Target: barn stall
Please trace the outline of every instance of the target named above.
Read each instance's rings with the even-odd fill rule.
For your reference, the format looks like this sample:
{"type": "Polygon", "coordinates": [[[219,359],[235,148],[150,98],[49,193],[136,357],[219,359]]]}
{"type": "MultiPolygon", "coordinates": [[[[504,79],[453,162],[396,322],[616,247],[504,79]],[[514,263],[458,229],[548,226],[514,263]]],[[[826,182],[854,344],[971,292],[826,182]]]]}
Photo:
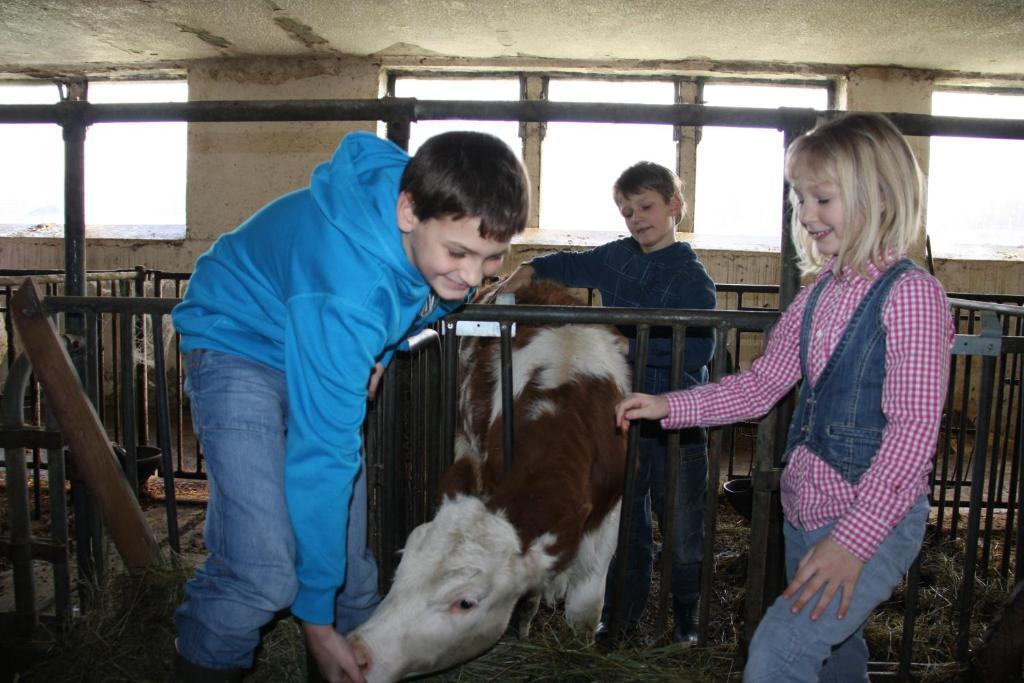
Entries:
{"type": "MultiPolygon", "coordinates": [[[[196,528],[201,512],[182,525],[178,511],[202,501],[202,457],[189,430],[187,406],[182,398],[180,365],[166,318],[189,275],[136,268],[125,272],[86,273],[82,235],[68,232],[68,273],[18,272],[4,275],[7,346],[3,440],[9,535],[2,543],[12,567],[16,609],[10,620],[22,634],[38,632],[41,624],[65,627],[102,610],[107,583],[123,571],[112,560],[95,501],[79,477],[65,475],[64,441],[11,330],[12,296],[28,274],[45,288],[43,306],[56,320],[88,396],[121,457],[131,489],[160,513],[149,519],[175,557],[183,552],[182,538],[196,528]],[[32,559],[51,565],[52,595],[39,600],[32,559]],[[45,516],[48,539],[32,531],[45,516]],[[159,477],[146,482],[147,465],[159,468],[159,477]],[[70,489],[71,512],[64,496],[50,493],[70,489]]],[[[925,551],[889,610],[874,616],[887,647],[874,653],[876,672],[905,680],[912,676],[948,676],[972,666],[1021,665],[980,645],[1015,582],[1020,561],[1022,311],[1024,297],[952,292],[950,298],[960,328],[933,485],[933,523],[925,551]],[[949,633],[919,635],[938,620],[949,633]],[[941,607],[926,601],[938,592],[941,607]]],[[[637,328],[640,344],[653,329],[667,327],[681,335],[687,326],[715,327],[719,340],[712,376],[748,365],[782,306],[791,299],[800,282],[784,266],[781,286],[719,284],[719,310],[708,312],[616,310],[612,309],[532,310],[520,307],[468,307],[431,333],[422,335],[388,372],[365,429],[375,546],[385,591],[407,531],[432,515],[437,477],[452,455],[457,320],[494,320],[506,336],[512,322],[609,322],[637,328]]],[[[707,499],[709,524],[702,589],[700,644],[734,671],[760,614],[781,585],[777,491],[781,433],[787,423],[786,403],[759,422],[713,431],[710,447],[712,472],[707,499]],[[747,494],[726,495],[723,479],[735,490],[748,483],[747,494]],[[749,504],[749,526],[732,510],[749,504]],[[732,574],[721,566],[729,555],[732,574]]],[[[813,124],[818,113],[709,108],[682,104],[670,107],[405,101],[384,102],[192,103],[184,105],[65,105],[0,110],[11,121],[62,121],[74,133],[99,120],[180,119],[194,121],[383,119],[397,122],[391,129],[400,144],[407,142],[408,121],[440,117],[518,118],[525,121],[570,120],[650,121],[670,125],[738,125],[782,128],[790,138],[813,124]]],[[[983,122],[894,113],[893,118],[907,133],[1024,137],[1020,122],[983,122]]],[[[650,605],[647,644],[664,644],[668,597],[662,590],[650,605]]],[[[70,159],[79,158],[82,137],[66,136],[70,159]]],[[[82,178],[70,163],[68,185],[81,193],[82,178]]],[[[635,647],[623,661],[644,662],[647,647],[635,647]]],[[[672,658],[662,662],[667,672],[681,665],[672,658]]],[[[792,253],[783,229],[782,254],[792,253]]],[[[621,660],[603,674],[611,679],[621,660]]]]}

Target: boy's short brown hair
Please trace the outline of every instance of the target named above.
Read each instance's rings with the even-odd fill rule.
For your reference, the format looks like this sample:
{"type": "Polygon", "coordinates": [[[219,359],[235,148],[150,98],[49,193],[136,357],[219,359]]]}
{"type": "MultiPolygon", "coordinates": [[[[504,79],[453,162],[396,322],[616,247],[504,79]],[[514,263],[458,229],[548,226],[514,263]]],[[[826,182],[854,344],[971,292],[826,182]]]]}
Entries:
{"type": "Polygon", "coordinates": [[[482,238],[506,242],[526,227],[530,204],[529,180],[525,169],[508,145],[495,136],[479,132],[455,131],[432,136],[420,147],[403,172],[399,190],[409,193],[417,219],[425,220],[447,216],[452,218],[479,217],[481,221],[479,231],[482,238]]]}
{"type": "MultiPolygon", "coordinates": [[[[667,204],[674,197],[678,197],[681,203],[683,202],[681,181],[671,170],[657,163],[646,161],[640,161],[623,171],[613,186],[614,193],[626,196],[638,194],[646,190],[652,190],[659,193],[667,204]]],[[[685,214],[685,204],[682,210],[685,214]]]]}

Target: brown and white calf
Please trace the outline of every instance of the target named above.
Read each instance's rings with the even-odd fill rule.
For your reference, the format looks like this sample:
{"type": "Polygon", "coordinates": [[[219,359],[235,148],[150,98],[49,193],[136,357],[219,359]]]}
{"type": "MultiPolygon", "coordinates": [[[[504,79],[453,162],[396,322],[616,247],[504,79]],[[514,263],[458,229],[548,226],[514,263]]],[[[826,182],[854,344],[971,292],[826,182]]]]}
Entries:
{"type": "MultiPolygon", "coordinates": [[[[626,341],[613,327],[598,325],[519,325],[512,345],[514,450],[511,468],[505,472],[501,399],[500,341],[495,338],[465,337],[460,348],[460,417],[455,460],[442,478],[443,501],[434,519],[414,529],[408,539],[391,589],[372,618],[350,636],[370,682],[376,683],[434,671],[468,660],[495,644],[507,629],[515,608],[517,634],[525,636],[542,597],[550,603],[564,601],[565,617],[577,633],[591,639],[601,614],[607,570],[615,548],[626,454],[626,438],[614,425],[614,405],[631,388],[626,341]]],[[[541,281],[515,292],[519,304],[575,305],[579,303],[566,289],[541,281]]],[[[481,301],[489,304],[494,292],[482,294],[481,301]]]]}

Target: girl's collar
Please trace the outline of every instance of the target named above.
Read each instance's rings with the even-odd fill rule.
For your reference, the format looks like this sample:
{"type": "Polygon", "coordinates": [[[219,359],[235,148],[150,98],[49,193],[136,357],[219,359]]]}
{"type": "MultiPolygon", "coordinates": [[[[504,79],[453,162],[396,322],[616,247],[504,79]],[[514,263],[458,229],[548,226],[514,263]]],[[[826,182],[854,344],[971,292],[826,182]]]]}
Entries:
{"type": "Polygon", "coordinates": [[[889,267],[901,259],[896,253],[890,250],[886,255],[884,267],[880,268],[871,260],[867,261],[866,276],[859,273],[851,266],[844,266],[838,274],[835,269],[837,260],[837,256],[833,256],[826,265],[824,270],[833,273],[837,282],[842,283],[851,283],[857,280],[865,280],[871,282],[875,280],[883,274],[889,267]]]}

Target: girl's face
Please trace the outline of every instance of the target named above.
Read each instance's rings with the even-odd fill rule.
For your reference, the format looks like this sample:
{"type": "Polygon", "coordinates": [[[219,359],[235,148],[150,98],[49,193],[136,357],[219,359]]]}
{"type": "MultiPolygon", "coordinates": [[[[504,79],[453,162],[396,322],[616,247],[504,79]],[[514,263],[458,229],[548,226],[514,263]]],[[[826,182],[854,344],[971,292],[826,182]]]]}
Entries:
{"type": "Polygon", "coordinates": [[[845,208],[838,186],[833,182],[819,179],[804,162],[797,161],[792,170],[791,184],[798,201],[797,208],[799,221],[814,241],[819,252],[825,256],[833,256],[838,254],[845,234],[845,208]]]}
{"type": "Polygon", "coordinates": [[[675,240],[675,227],[681,213],[681,203],[677,196],[667,202],[657,191],[646,189],[639,193],[626,196],[616,192],[614,196],[615,201],[630,233],[640,246],[644,253],[651,253],[671,245],[675,240]]]}

